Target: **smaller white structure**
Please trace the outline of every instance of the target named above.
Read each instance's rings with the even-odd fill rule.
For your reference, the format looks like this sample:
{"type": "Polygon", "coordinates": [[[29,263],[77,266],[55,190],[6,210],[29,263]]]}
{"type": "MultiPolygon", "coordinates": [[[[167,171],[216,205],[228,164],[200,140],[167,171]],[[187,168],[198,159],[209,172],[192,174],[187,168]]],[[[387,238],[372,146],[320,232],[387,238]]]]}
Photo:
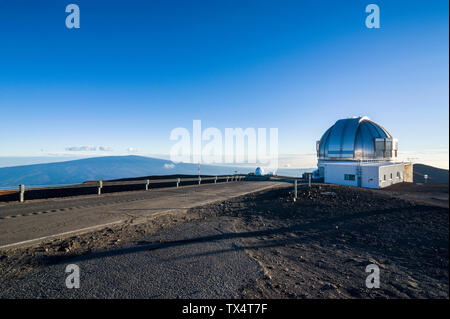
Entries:
{"type": "Polygon", "coordinates": [[[263,176],[264,174],[264,169],[260,167],[257,167],[255,171],[255,175],[258,176],[263,176]]]}

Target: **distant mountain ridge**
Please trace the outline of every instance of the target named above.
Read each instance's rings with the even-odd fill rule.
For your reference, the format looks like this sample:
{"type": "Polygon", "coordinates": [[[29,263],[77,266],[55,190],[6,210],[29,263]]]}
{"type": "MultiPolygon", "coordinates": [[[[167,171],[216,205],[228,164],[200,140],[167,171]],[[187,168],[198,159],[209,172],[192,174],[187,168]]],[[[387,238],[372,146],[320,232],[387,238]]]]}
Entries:
{"type": "Polygon", "coordinates": [[[413,178],[414,182],[423,183],[425,180],[424,175],[428,175],[427,182],[432,183],[449,183],[449,170],[443,169],[438,168],[422,164],[414,164],[413,169],[413,178]]]}
{"type": "MultiPolygon", "coordinates": [[[[182,163],[175,164],[171,161],[141,156],[106,156],[51,163],[17,166],[0,168],[0,187],[7,187],[11,186],[15,187],[20,184],[33,186],[48,185],[52,185],[75,184],[90,180],[105,180],[155,175],[186,174],[198,174],[198,165],[194,164],[182,163]]],[[[201,165],[201,174],[206,175],[212,175],[233,174],[236,169],[235,167],[224,167],[212,165],[201,165]]],[[[241,168],[240,172],[248,172],[241,168]]]]}

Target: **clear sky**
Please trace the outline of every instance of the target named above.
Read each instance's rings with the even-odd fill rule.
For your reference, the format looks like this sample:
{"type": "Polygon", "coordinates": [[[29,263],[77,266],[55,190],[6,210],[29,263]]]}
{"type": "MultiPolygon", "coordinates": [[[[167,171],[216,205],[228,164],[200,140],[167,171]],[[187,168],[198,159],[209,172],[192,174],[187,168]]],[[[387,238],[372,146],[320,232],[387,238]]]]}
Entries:
{"type": "Polygon", "coordinates": [[[192,129],[192,120],[200,119],[204,127],[279,128],[279,153],[291,167],[310,167],[314,158],[315,142],[338,118],[365,115],[387,128],[399,141],[400,155],[448,169],[449,127],[449,13],[448,1],[407,1],[349,0],[345,1],[183,0],[136,1],[54,0],[0,0],[0,156],[93,155],[120,154],[167,155],[174,142],[169,140],[171,130],[177,127],[192,129]],[[374,2],[380,7],[381,29],[367,29],[365,6],[374,2]],[[80,29],[67,29],[65,6],[74,2],[80,6],[80,29]],[[97,146],[97,151],[74,151],[84,146],[97,146]]]}

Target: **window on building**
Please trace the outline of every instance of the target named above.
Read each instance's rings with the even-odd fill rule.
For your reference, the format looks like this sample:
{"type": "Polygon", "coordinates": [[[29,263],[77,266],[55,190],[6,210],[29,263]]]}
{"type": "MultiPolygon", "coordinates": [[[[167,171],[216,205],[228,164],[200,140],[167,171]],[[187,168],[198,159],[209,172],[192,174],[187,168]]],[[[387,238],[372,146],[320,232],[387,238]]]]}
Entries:
{"type": "Polygon", "coordinates": [[[393,174],[391,172],[390,174],[390,179],[394,178],[393,177],[393,174]]]}
{"type": "Polygon", "coordinates": [[[353,174],[344,174],[344,178],[345,180],[354,181],[355,179],[355,175],[353,174]]]}
{"type": "Polygon", "coordinates": [[[400,172],[397,172],[397,177],[400,178],[401,178],[400,172]]]}
{"type": "Polygon", "coordinates": [[[386,180],[386,175],[384,175],[383,178],[383,180],[386,180]]]}

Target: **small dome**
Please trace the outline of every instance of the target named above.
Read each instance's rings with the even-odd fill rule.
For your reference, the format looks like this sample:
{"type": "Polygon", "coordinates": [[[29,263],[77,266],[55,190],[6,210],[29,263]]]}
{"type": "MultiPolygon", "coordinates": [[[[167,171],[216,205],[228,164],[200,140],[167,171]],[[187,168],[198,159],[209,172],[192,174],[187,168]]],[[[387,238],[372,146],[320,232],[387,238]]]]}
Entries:
{"type": "Polygon", "coordinates": [[[397,155],[397,142],[385,128],[366,117],[355,117],[339,120],[323,134],[322,138],[317,143],[317,155],[319,160],[389,160],[397,155]]]}
{"type": "Polygon", "coordinates": [[[255,171],[255,175],[260,176],[264,175],[264,170],[262,168],[258,167],[257,167],[255,171]]]}

